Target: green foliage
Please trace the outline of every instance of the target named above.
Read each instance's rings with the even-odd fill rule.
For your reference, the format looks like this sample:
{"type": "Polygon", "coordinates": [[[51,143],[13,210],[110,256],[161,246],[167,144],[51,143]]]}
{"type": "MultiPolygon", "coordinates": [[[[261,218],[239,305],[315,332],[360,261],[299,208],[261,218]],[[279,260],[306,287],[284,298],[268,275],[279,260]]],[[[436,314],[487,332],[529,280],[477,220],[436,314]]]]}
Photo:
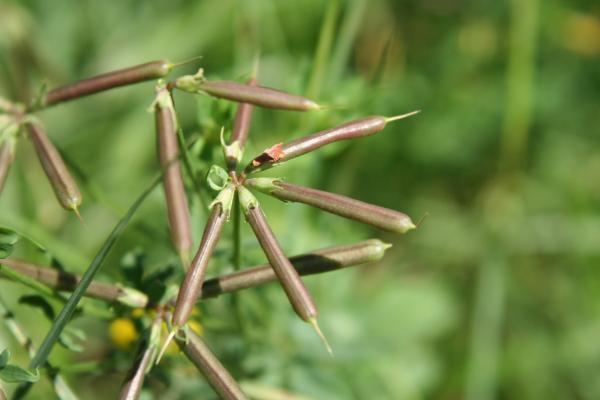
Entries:
{"type": "Polygon", "coordinates": [[[38,370],[31,370],[25,369],[13,364],[9,364],[10,356],[10,352],[6,349],[0,353],[0,380],[9,383],[37,382],[39,379],[39,374],[38,370]]]}
{"type": "MultiPolygon", "coordinates": [[[[332,109],[305,115],[260,110],[255,114],[245,160],[269,146],[367,114],[393,115],[417,108],[424,109],[418,117],[390,127],[376,137],[338,144],[280,166],[275,174],[295,183],[333,191],[416,215],[431,214],[422,227],[406,237],[384,236],[394,247],[379,265],[305,279],[323,314],[321,324],[337,355],[330,360],[314,337],[300,328],[277,284],[239,294],[241,325],[232,312],[232,299],[220,298],[202,303],[199,317],[207,342],[236,378],[259,393],[276,389],[311,398],[517,398],[522,399],[599,398],[599,296],[598,205],[600,200],[597,114],[600,74],[597,64],[600,40],[598,14],[587,1],[468,2],[368,0],[315,1],[174,1],[128,2],[13,0],[0,4],[0,96],[12,98],[35,98],[43,81],[51,87],[108,70],[163,57],[179,61],[200,53],[207,77],[244,81],[251,70],[254,52],[261,50],[260,84],[311,96],[332,109]],[[536,31],[531,41],[512,30],[518,15],[534,19],[519,23],[536,31]],[[524,143],[513,155],[506,143],[511,131],[526,132],[524,143]],[[507,83],[528,91],[529,105],[507,93],[507,83]],[[533,42],[533,59],[517,45],[533,42]]],[[[144,112],[152,97],[152,82],[61,105],[40,115],[59,148],[82,173],[84,228],[56,205],[51,190],[25,141],[18,143],[18,159],[0,199],[0,224],[33,237],[48,248],[48,254],[15,239],[13,230],[0,234],[0,258],[12,255],[48,266],[50,253],[70,272],[83,273],[121,216],[157,172],[152,118],[144,112]]],[[[96,278],[154,292],[153,301],[159,303],[170,284],[180,282],[177,256],[170,248],[162,194],[156,189],[105,258],[96,278]],[[120,260],[136,248],[144,255],[133,278],[120,260]],[[171,265],[174,272],[160,276],[171,265]]],[[[179,94],[175,98],[194,177],[186,177],[192,205],[194,236],[198,241],[207,212],[191,189],[220,160],[219,131],[230,129],[234,110],[230,103],[200,96],[196,103],[179,94]]],[[[84,354],[76,355],[58,348],[51,357],[82,398],[116,398],[118,383],[97,379],[98,374],[123,377],[134,352],[114,347],[108,342],[109,322],[80,317],[71,323],[87,332],[84,354]],[[76,371],[79,361],[96,361],[92,369],[76,371]]],[[[263,195],[260,200],[287,255],[330,244],[349,243],[372,236],[371,229],[297,205],[282,204],[263,195]]],[[[178,357],[169,357],[149,375],[146,398],[160,398],[167,390],[173,398],[193,398],[210,390],[178,357]]],[[[30,307],[14,304],[14,312],[37,343],[50,324],[30,307]]],[[[226,230],[208,270],[210,276],[230,270],[231,234],[226,230]]],[[[265,261],[245,224],[242,245],[244,266],[265,261]]],[[[116,305],[108,312],[117,317],[130,318],[140,333],[149,322],[116,305]]],[[[21,287],[2,280],[0,292],[14,303],[24,293],[21,287]]],[[[47,399],[50,388],[39,383],[31,392],[32,399],[47,399]]],[[[26,355],[10,344],[20,363],[26,355]]],[[[11,335],[1,326],[2,339],[11,335]]],[[[191,65],[181,73],[195,73],[191,65]]]]}

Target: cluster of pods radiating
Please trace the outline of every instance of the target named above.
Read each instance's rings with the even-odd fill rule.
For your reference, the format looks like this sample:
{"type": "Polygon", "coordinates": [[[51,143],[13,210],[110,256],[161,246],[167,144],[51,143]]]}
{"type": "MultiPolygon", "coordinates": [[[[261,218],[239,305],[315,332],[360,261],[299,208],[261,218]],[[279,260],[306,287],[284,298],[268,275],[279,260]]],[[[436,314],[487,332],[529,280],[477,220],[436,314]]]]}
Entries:
{"type": "MultiPolygon", "coordinates": [[[[406,214],[339,195],[286,182],[279,178],[254,177],[254,175],[334,142],[373,135],[384,129],[388,122],[410,116],[413,112],[395,117],[371,116],[348,122],[339,126],[269,147],[241,167],[254,106],[293,111],[320,110],[321,106],[312,100],[257,85],[256,71],[247,83],[206,80],[202,68],[196,74],[183,76],[167,83],[161,80],[177,65],[159,60],[79,81],[47,92],[35,104],[21,105],[0,99],[0,175],[0,192],[14,157],[16,143],[21,132],[25,132],[34,145],[44,170],[61,205],[67,209],[77,212],[81,204],[81,193],[57,150],[47,136],[41,122],[32,114],[37,110],[113,88],[139,82],[158,79],[152,110],[155,116],[159,159],[161,165],[171,241],[187,272],[177,294],[166,306],[167,312],[160,314],[159,322],[153,323],[146,345],[123,386],[121,398],[137,398],[146,372],[159,356],[160,329],[156,329],[165,319],[172,331],[164,343],[175,337],[182,350],[199,369],[222,398],[246,398],[239,386],[197,335],[185,328],[196,302],[200,299],[259,285],[274,280],[278,280],[293,309],[300,318],[313,326],[329,348],[317,324],[318,310],[312,297],[300,276],[363,263],[380,259],[388,245],[378,240],[316,251],[303,256],[288,258],[279,244],[253,191],[260,191],[286,202],[299,202],[394,233],[404,233],[416,227],[406,214]],[[190,257],[193,242],[190,215],[182,173],[179,163],[181,149],[177,137],[178,123],[172,96],[174,89],[194,93],[202,93],[239,103],[231,134],[223,149],[228,179],[210,206],[209,216],[195,257],[190,257]],[[268,261],[268,265],[241,270],[232,274],[205,280],[207,268],[222,231],[234,206],[240,207],[268,261]]],[[[133,289],[95,283],[88,290],[88,295],[110,301],[118,301],[130,306],[147,307],[148,300],[144,294],[133,289]]],[[[10,261],[8,267],[56,288],[61,282],[57,274],[23,262],[10,261]]],[[[78,277],[72,277],[71,284],[76,285],[78,277]]]]}

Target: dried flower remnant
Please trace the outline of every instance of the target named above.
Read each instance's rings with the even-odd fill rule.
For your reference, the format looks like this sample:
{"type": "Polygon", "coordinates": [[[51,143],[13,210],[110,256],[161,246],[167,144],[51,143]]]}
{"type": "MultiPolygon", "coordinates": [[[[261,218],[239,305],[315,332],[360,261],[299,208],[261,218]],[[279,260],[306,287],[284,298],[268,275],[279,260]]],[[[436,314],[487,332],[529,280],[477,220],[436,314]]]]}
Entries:
{"type": "Polygon", "coordinates": [[[397,233],[404,233],[417,227],[410,218],[404,213],[370,204],[344,196],[301,186],[285,182],[279,179],[267,178],[246,179],[246,185],[261,191],[286,202],[298,202],[313,206],[328,212],[385,230],[397,233]]]}
{"type": "Polygon", "coordinates": [[[179,162],[179,148],[177,136],[177,122],[171,95],[164,84],[160,83],[156,89],[156,99],[154,103],[155,120],[157,135],[158,150],[161,167],[164,171],[163,184],[167,207],[169,224],[172,243],[181,258],[184,268],[188,268],[189,260],[189,254],[192,244],[192,236],[190,222],[190,214],[183,179],[179,162]]]}
{"type": "Polygon", "coordinates": [[[194,75],[189,75],[178,78],[175,82],[175,87],[181,90],[194,93],[205,93],[214,97],[221,98],[242,103],[247,103],[266,108],[294,111],[308,111],[321,109],[320,105],[309,99],[304,97],[291,94],[265,87],[238,83],[230,81],[210,81],[205,79],[202,68],[194,75]]]}
{"type": "Polygon", "coordinates": [[[29,137],[34,144],[38,157],[47,176],[54,190],[56,196],[60,203],[65,209],[74,211],[79,216],[78,209],[82,201],[81,193],[75,181],[69,172],[60,154],[48,137],[40,123],[34,121],[27,123],[26,127],[29,133],[29,137]]]}
{"type": "Polygon", "coordinates": [[[269,152],[272,148],[267,149],[261,154],[252,160],[249,165],[245,168],[245,173],[248,174],[268,169],[280,163],[308,153],[328,144],[339,141],[353,139],[373,135],[384,129],[388,122],[406,118],[418,113],[420,111],[416,111],[390,118],[380,116],[371,116],[348,122],[337,127],[308,135],[283,144],[278,147],[278,152],[274,158],[269,152]]]}

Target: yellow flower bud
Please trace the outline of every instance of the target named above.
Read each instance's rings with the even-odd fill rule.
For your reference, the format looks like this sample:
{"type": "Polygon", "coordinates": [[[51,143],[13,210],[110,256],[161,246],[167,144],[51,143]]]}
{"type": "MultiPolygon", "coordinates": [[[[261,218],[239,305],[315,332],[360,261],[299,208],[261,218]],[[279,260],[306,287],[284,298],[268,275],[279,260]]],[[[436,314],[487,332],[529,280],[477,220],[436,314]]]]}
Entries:
{"type": "Polygon", "coordinates": [[[112,321],[110,325],[109,330],[110,337],[115,347],[121,350],[127,350],[131,349],[133,344],[138,338],[138,332],[134,324],[130,319],[124,318],[119,318],[112,321]]]}

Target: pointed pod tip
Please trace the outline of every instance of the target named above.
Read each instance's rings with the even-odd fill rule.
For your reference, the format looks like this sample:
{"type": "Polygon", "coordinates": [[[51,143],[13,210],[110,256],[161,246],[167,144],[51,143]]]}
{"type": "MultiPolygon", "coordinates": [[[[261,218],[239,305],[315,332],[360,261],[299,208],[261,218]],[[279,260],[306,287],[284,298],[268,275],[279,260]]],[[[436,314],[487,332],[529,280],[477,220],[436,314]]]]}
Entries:
{"type": "Polygon", "coordinates": [[[322,111],[339,110],[344,110],[348,109],[348,106],[344,105],[334,105],[328,104],[330,105],[323,104],[319,104],[315,103],[315,107],[311,109],[314,110],[322,111]]]}
{"type": "Polygon", "coordinates": [[[251,80],[256,80],[258,75],[260,64],[260,50],[256,50],[256,52],[254,56],[252,71],[251,76],[251,80]]]}
{"type": "Polygon", "coordinates": [[[390,243],[382,242],[382,246],[384,251],[394,246],[390,243]]]}
{"type": "Polygon", "coordinates": [[[429,212],[425,212],[425,213],[417,223],[415,227],[416,229],[420,228],[429,215],[429,212]]]}
{"type": "Polygon", "coordinates": [[[332,358],[334,356],[333,351],[327,339],[321,330],[315,317],[311,318],[310,318],[308,322],[309,322],[318,335],[325,346],[327,351],[332,358]]]}
{"type": "Polygon", "coordinates": [[[87,225],[84,220],[79,210],[79,209],[78,205],[73,204],[70,208],[74,213],[79,221],[83,227],[87,228],[87,225]]]}
{"type": "Polygon", "coordinates": [[[386,118],[386,123],[403,119],[410,117],[417,114],[421,112],[421,110],[416,110],[411,112],[395,116],[386,118]]]}
{"type": "Polygon", "coordinates": [[[160,362],[170,343],[172,341],[176,334],[179,329],[179,328],[175,325],[167,337],[156,359],[155,363],[157,366],[160,362]]]}
{"type": "Polygon", "coordinates": [[[186,60],[174,63],[169,63],[167,64],[169,68],[170,69],[171,69],[189,64],[194,62],[198,60],[203,58],[203,56],[197,56],[186,60]]]}

